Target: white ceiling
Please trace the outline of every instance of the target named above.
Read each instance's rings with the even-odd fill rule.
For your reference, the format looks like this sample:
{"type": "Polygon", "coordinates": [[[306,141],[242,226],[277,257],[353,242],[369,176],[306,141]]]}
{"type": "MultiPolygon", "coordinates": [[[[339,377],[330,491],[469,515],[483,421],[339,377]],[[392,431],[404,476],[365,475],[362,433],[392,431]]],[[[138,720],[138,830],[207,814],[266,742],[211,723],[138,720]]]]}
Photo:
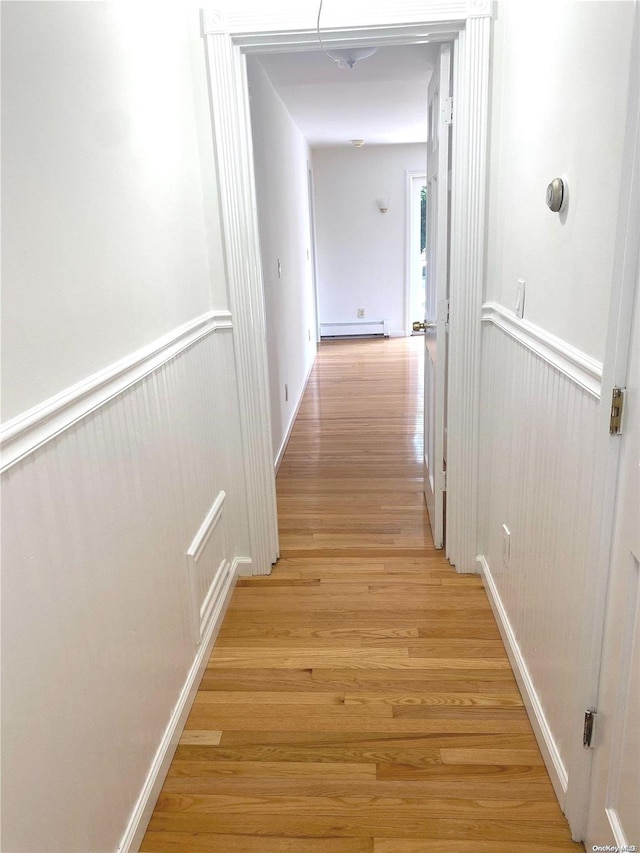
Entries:
{"type": "Polygon", "coordinates": [[[379,48],[373,56],[359,61],[352,69],[339,67],[321,51],[261,54],[258,58],[296,124],[312,147],[348,145],[351,139],[364,139],[367,144],[390,144],[427,142],[427,87],[439,48],[439,44],[414,44],[379,48]]]}

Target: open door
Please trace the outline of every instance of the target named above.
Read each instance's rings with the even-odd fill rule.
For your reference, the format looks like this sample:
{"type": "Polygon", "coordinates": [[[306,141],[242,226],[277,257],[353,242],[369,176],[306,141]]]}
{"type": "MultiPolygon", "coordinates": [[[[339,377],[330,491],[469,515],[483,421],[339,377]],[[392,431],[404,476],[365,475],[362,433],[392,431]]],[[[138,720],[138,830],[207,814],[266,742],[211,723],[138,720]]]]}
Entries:
{"type": "Polygon", "coordinates": [[[451,101],[451,46],[446,44],[441,47],[439,58],[428,88],[428,109],[429,129],[427,163],[427,244],[425,316],[423,322],[414,322],[414,330],[424,329],[425,352],[424,387],[424,492],[435,548],[443,548],[445,528],[446,448],[446,395],[448,299],[449,295],[448,246],[451,101]]]}
{"type": "Polygon", "coordinates": [[[640,787],[640,728],[637,723],[640,712],[640,527],[638,513],[640,502],[640,304],[640,279],[636,291],[635,318],[622,423],[620,470],[616,500],[616,517],[611,558],[601,676],[594,741],[590,745],[595,747],[586,839],[586,850],[633,850],[640,842],[640,812],[638,808],[640,787]]]}

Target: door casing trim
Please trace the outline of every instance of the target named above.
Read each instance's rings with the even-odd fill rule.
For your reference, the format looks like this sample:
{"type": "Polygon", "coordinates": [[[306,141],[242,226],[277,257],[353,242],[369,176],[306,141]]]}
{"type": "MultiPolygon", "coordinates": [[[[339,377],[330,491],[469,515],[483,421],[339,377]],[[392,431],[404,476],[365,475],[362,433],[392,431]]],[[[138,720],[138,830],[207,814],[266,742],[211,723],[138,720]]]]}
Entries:
{"type": "MultiPolygon", "coordinates": [[[[476,572],[477,541],[479,388],[482,302],[485,252],[485,221],[491,6],[489,0],[429,0],[425,2],[402,0],[390,8],[388,3],[375,0],[367,5],[344,3],[326,23],[325,42],[334,47],[343,44],[409,44],[426,40],[451,41],[454,45],[454,96],[450,257],[451,292],[448,393],[448,479],[446,555],[459,572],[476,572]]],[[[281,50],[307,50],[317,47],[317,36],[308,19],[301,26],[302,11],[278,2],[266,12],[247,3],[240,12],[207,7],[201,14],[205,45],[230,307],[236,322],[235,345],[253,565],[256,574],[268,574],[278,554],[277,516],[270,430],[265,318],[257,218],[245,54],[281,50]]]]}

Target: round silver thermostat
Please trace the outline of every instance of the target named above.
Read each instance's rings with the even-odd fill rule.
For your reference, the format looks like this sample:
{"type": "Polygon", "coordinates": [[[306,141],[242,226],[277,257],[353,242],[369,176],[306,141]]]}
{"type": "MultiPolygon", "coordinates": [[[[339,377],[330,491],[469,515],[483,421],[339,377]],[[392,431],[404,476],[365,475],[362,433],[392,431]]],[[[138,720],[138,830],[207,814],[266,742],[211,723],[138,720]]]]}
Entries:
{"type": "Polygon", "coordinates": [[[565,195],[565,186],[563,180],[560,178],[554,178],[551,183],[547,186],[546,195],[546,203],[552,212],[559,212],[562,207],[565,195]]]}

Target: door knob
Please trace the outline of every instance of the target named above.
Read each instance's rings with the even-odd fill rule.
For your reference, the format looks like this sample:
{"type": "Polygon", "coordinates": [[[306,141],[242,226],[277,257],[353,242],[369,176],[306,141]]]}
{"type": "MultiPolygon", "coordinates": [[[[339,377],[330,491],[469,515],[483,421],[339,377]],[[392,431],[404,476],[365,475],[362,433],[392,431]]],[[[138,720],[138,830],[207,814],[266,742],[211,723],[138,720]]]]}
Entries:
{"type": "Polygon", "coordinates": [[[413,321],[412,327],[414,332],[422,331],[426,331],[427,329],[436,328],[438,323],[434,322],[426,322],[413,321]]]}

